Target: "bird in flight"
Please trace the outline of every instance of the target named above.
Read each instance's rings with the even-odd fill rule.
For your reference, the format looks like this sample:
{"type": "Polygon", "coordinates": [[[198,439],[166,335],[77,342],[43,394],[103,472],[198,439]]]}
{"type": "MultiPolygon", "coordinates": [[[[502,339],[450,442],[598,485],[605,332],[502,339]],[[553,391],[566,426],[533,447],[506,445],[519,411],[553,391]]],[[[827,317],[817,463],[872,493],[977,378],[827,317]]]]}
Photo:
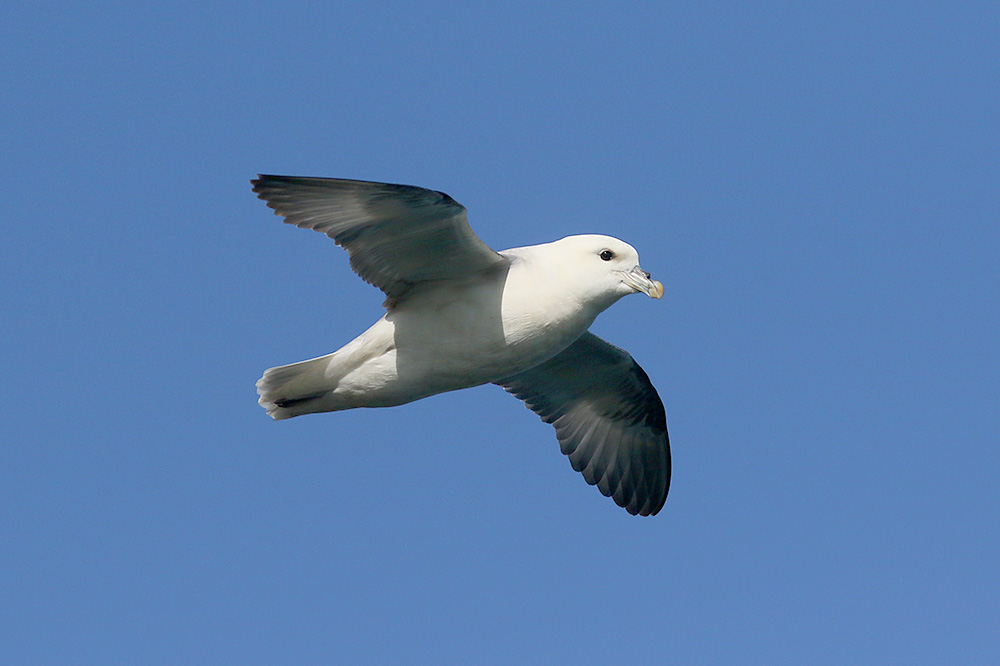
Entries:
{"type": "Polygon", "coordinates": [[[557,241],[495,252],[477,237],[468,224],[465,207],[446,194],[420,187],[341,179],[262,175],[251,181],[254,193],[288,223],[325,233],[348,252],[351,267],[362,279],[384,291],[386,314],[355,339],[331,354],[267,370],[256,384],[260,404],[276,421],[305,414],[365,407],[388,407],[407,403],[435,394],[490,383],[500,385],[555,428],[562,451],[584,479],[633,515],[654,515],[663,507],[669,488],[671,464],[664,406],[646,374],[629,354],[587,331],[597,316],[626,294],[642,293],[659,300],[664,287],[639,266],[637,250],[619,239],[600,235],[573,235],[557,241]]]}

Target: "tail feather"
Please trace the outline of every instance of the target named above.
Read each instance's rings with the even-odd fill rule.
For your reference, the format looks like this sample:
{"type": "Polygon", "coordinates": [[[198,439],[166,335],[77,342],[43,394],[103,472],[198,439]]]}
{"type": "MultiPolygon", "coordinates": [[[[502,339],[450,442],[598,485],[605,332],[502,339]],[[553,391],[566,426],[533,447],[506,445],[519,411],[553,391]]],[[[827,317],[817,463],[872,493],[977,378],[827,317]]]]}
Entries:
{"type": "Polygon", "coordinates": [[[320,399],[327,395],[336,388],[336,379],[327,377],[327,371],[333,354],[292,364],[268,369],[256,384],[260,404],[273,419],[279,420],[317,411],[328,411],[319,405],[320,399]]]}

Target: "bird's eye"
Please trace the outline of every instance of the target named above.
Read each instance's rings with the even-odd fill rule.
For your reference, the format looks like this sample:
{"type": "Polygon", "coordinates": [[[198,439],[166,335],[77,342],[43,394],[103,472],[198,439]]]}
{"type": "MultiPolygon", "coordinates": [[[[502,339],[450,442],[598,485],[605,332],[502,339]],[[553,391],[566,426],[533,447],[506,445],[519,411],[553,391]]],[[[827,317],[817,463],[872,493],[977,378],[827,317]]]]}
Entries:
{"type": "Polygon", "coordinates": [[[604,261],[609,261],[614,258],[614,254],[611,250],[605,249],[599,254],[600,258],[604,261]]]}

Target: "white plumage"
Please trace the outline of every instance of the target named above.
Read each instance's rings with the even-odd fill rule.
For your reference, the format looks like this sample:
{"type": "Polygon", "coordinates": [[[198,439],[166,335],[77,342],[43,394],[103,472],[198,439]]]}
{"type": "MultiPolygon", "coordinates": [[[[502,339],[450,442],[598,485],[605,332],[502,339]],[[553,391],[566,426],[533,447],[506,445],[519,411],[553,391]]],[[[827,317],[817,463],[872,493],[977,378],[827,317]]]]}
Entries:
{"type": "Polygon", "coordinates": [[[253,182],[254,192],[289,223],[324,232],[349,252],[351,265],[362,278],[386,292],[386,314],[362,334],[333,354],[268,370],[257,383],[259,402],[275,420],[309,413],[404,404],[437,393],[489,383],[501,385],[555,427],[564,453],[584,478],[633,514],[653,515],[662,507],[669,487],[670,459],[664,409],[648,378],[627,353],[586,332],[596,316],[624,295],[640,292],[659,299],[664,289],[639,267],[637,251],[619,239],[595,235],[572,236],[550,243],[495,252],[479,240],[468,225],[465,209],[446,194],[416,187],[348,180],[263,175],[253,182]]]}

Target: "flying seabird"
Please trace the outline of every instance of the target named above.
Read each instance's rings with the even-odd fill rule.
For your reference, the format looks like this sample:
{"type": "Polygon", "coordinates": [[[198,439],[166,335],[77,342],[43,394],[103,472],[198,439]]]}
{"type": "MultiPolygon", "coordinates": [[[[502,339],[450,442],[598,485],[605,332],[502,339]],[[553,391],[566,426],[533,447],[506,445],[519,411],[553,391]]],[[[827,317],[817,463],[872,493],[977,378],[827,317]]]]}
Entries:
{"type": "Polygon", "coordinates": [[[353,180],[262,175],[251,181],[255,193],[289,224],[322,232],[348,251],[351,266],[361,278],[385,292],[385,316],[335,353],[267,370],[257,384],[259,403],[276,421],[310,413],[399,405],[439,393],[490,383],[503,387],[552,426],[573,468],[631,514],[654,515],[662,508],[669,488],[671,464],[664,406],[646,374],[629,354],[587,331],[595,317],[625,295],[639,292],[659,300],[664,287],[639,266],[637,250],[619,239],[600,235],[573,235],[557,241],[495,252],[476,236],[468,224],[465,207],[446,194],[419,187],[353,180]]]}

